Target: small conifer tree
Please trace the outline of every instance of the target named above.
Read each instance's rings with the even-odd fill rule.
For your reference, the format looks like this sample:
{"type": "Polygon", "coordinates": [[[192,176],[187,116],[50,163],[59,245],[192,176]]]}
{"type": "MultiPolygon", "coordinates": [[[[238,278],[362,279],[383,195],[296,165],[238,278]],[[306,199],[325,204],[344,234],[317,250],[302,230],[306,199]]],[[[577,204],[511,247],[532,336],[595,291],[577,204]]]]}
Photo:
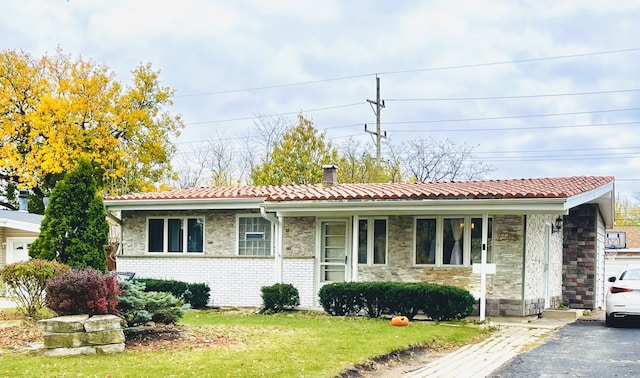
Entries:
{"type": "Polygon", "coordinates": [[[50,202],[42,222],[39,236],[30,246],[29,255],[34,258],[58,261],[74,268],[92,268],[102,271],[106,271],[106,261],[105,246],[108,242],[108,234],[109,230],[102,198],[98,196],[96,182],[92,165],[89,160],[81,158],[76,169],[66,174],[64,178],[57,183],[50,196],[50,202]]]}

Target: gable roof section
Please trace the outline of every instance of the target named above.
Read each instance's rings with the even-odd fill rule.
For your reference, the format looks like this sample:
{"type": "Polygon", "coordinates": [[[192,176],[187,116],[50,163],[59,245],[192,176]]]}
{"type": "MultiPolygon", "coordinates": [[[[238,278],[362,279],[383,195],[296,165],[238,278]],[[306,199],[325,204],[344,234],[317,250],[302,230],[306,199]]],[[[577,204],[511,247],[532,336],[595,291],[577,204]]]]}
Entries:
{"type": "Polygon", "coordinates": [[[131,194],[105,198],[105,204],[109,209],[120,210],[165,209],[238,209],[261,208],[287,215],[307,213],[354,212],[363,213],[384,210],[389,213],[405,214],[410,213],[417,214],[436,211],[443,212],[490,212],[567,213],[569,209],[584,203],[599,203],[607,225],[613,222],[614,178],[609,176],[574,176],[572,177],[516,179],[501,180],[403,183],[341,184],[332,186],[310,185],[219,187],[198,187],[157,192],[131,194]]]}
{"type": "Polygon", "coordinates": [[[23,231],[36,232],[36,233],[40,232],[40,226],[41,222],[44,217],[42,215],[12,210],[0,210],[0,227],[15,229],[23,231]]]}

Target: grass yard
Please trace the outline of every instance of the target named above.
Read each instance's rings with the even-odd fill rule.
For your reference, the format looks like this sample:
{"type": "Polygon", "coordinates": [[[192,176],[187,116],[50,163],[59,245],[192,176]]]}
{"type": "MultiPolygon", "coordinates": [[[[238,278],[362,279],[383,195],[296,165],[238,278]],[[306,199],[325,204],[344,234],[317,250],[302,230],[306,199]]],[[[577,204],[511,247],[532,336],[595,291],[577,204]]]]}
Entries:
{"type": "Polygon", "coordinates": [[[0,376],[13,377],[238,377],[334,377],[354,365],[366,363],[372,358],[418,345],[436,349],[474,342],[487,336],[488,331],[462,323],[437,323],[426,321],[415,321],[406,327],[393,327],[388,320],[378,319],[333,317],[317,312],[299,312],[270,315],[259,315],[245,311],[204,311],[190,310],[180,324],[194,334],[207,336],[205,342],[173,344],[165,348],[151,350],[127,350],[123,353],[113,355],[59,357],[49,357],[0,351],[0,376]]]}

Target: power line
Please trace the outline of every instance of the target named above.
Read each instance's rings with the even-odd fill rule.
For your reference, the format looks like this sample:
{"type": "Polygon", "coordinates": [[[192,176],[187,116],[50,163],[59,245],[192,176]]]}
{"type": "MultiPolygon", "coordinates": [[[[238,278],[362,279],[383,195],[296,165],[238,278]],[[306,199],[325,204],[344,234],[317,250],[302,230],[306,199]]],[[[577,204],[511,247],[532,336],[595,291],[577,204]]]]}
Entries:
{"type": "Polygon", "coordinates": [[[273,114],[268,115],[252,116],[245,116],[237,118],[217,120],[204,121],[198,122],[185,123],[185,125],[195,125],[216,123],[220,123],[238,121],[255,119],[265,117],[273,117],[289,115],[299,114],[303,112],[311,112],[318,111],[331,110],[340,108],[351,107],[361,105],[365,103],[363,102],[359,103],[355,103],[339,105],[327,107],[304,110],[300,110],[295,112],[289,112],[273,114]]]}
{"type": "MultiPolygon", "coordinates": [[[[521,115],[491,117],[464,118],[454,119],[426,120],[414,121],[405,121],[385,122],[385,124],[415,124],[432,123],[455,122],[481,121],[490,120],[512,119],[517,118],[526,118],[545,117],[556,116],[575,115],[599,113],[618,112],[633,111],[640,110],[640,108],[625,108],[623,109],[591,110],[592,111],[574,112],[552,113],[541,114],[521,115]]],[[[398,129],[393,131],[399,131],[398,129]]]]}
{"type": "MultiPolygon", "coordinates": [[[[639,124],[640,121],[632,121],[628,122],[606,123],[587,124],[569,125],[532,126],[505,127],[497,128],[499,127],[487,128],[476,128],[454,129],[449,128],[445,129],[429,129],[428,132],[463,132],[496,131],[509,131],[532,130],[557,129],[564,128],[600,127],[605,126],[615,126],[639,124]]],[[[398,130],[394,129],[393,132],[400,133],[415,132],[418,130],[398,130]]],[[[511,117],[515,119],[519,117],[511,117]]],[[[414,122],[418,124],[418,121],[414,122]]]]}
{"type": "Polygon", "coordinates": [[[395,70],[372,73],[359,74],[333,78],[313,80],[301,82],[290,83],[235,89],[178,95],[174,96],[176,98],[204,96],[233,93],[238,92],[254,91],[315,84],[326,82],[347,80],[351,79],[367,77],[378,75],[389,75],[446,70],[492,66],[498,65],[528,63],[541,61],[563,59],[612,54],[640,51],[640,47],[636,48],[632,48],[594,52],[583,53],[546,57],[524,59],[462,65],[457,65],[437,67],[402,70],[395,70]]]}
{"type": "Polygon", "coordinates": [[[457,101],[480,100],[518,99],[533,98],[555,97],[592,95],[601,94],[624,93],[640,91],[640,89],[624,89],[622,90],[594,91],[590,92],[557,93],[549,94],[521,95],[498,96],[476,97],[466,97],[444,98],[418,98],[396,99],[388,99],[385,101],[406,102],[433,101],[457,101]]]}
{"type": "Polygon", "coordinates": [[[485,151],[475,152],[475,154],[485,154],[508,153],[532,153],[555,152],[564,152],[562,153],[581,151],[581,152],[588,151],[624,150],[627,149],[640,149],[640,146],[633,146],[631,147],[609,147],[591,148],[569,149],[560,149],[538,150],[502,150],[498,152],[494,151],[485,151]]]}

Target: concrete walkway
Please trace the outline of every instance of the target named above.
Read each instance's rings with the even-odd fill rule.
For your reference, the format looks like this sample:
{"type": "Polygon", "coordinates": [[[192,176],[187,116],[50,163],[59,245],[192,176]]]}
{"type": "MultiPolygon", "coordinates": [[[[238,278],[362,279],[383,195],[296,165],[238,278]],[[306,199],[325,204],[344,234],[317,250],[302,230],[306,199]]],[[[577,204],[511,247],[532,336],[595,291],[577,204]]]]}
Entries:
{"type": "Polygon", "coordinates": [[[536,346],[557,329],[578,319],[587,320],[597,320],[605,318],[602,311],[597,311],[585,316],[581,316],[574,312],[574,316],[569,312],[563,316],[545,318],[517,319],[502,318],[491,323],[499,329],[492,336],[480,343],[467,345],[430,363],[423,367],[403,375],[403,378],[421,378],[425,377],[434,378],[456,377],[475,378],[486,377],[520,353],[536,346]]]}

